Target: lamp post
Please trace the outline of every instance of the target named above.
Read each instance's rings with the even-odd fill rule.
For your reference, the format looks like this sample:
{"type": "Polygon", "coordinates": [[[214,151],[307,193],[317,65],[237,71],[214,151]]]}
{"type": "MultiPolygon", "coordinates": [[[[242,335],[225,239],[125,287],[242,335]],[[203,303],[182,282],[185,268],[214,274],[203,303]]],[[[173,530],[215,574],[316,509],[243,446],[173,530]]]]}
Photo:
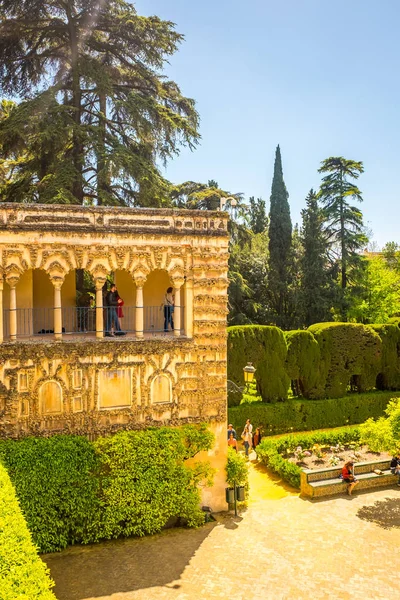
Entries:
{"type": "Polygon", "coordinates": [[[256,370],[250,361],[243,369],[244,374],[244,378],[246,386],[246,387],[253,381],[256,370]]]}

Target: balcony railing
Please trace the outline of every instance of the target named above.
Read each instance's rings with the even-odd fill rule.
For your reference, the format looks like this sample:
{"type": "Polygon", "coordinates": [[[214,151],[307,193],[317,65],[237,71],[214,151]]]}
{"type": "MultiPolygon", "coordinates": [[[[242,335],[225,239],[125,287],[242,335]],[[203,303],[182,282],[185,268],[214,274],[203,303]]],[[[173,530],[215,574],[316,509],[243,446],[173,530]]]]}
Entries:
{"type": "MultiPolygon", "coordinates": [[[[14,311],[6,308],[3,312],[3,323],[4,339],[37,338],[54,337],[54,308],[18,308],[14,311]],[[13,312],[15,313],[16,323],[16,336],[10,336],[10,320],[13,312]]],[[[62,335],[68,336],[75,335],[79,336],[83,335],[96,336],[96,308],[68,307],[62,307],[61,311],[62,317],[62,335]]],[[[136,306],[122,306],[122,316],[118,316],[118,325],[115,318],[117,309],[106,307],[102,309],[103,317],[103,333],[117,334],[120,330],[124,333],[136,336],[136,306]]],[[[173,333],[174,313],[166,313],[163,306],[144,306],[143,311],[143,333],[147,336],[173,333]]],[[[180,334],[183,335],[184,307],[180,307],[181,323],[180,334]]]]}

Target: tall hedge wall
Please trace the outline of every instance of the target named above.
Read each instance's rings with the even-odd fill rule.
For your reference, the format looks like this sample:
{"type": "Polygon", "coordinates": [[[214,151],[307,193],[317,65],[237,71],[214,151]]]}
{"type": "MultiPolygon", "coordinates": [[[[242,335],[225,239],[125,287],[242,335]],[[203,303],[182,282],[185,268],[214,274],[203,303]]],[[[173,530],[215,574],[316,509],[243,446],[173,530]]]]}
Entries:
{"type": "Polygon", "coordinates": [[[238,385],[243,385],[243,368],[248,361],[252,361],[256,368],[257,389],[264,402],[273,402],[277,400],[286,400],[290,379],[297,395],[311,399],[332,398],[344,396],[350,384],[353,390],[362,392],[374,389],[389,390],[400,390],[400,331],[399,322],[394,321],[384,325],[367,325],[348,323],[325,323],[312,325],[307,331],[289,331],[284,333],[275,327],[253,326],[239,326],[228,328],[228,377],[238,385]]]}
{"type": "Polygon", "coordinates": [[[301,395],[308,398],[310,394],[318,385],[319,379],[320,362],[321,358],[318,342],[310,331],[296,330],[286,332],[285,337],[287,344],[287,357],[285,366],[287,373],[291,380],[297,383],[301,395]]]}
{"type": "Polygon", "coordinates": [[[283,332],[278,327],[266,326],[250,325],[252,326],[234,326],[228,328],[228,378],[239,386],[243,386],[243,369],[247,362],[252,362],[256,370],[257,390],[263,399],[273,402],[287,399],[290,380],[285,369],[285,363],[287,352],[287,348],[283,332]]]}
{"type": "Polygon", "coordinates": [[[248,417],[251,421],[254,427],[261,426],[265,436],[287,433],[294,431],[304,431],[325,428],[330,428],[362,423],[370,417],[378,418],[384,415],[384,410],[392,397],[400,397],[400,392],[371,392],[359,394],[350,394],[342,398],[318,400],[291,400],[273,405],[264,402],[244,403],[237,407],[228,408],[228,422],[233,424],[236,431],[240,434],[248,417]]]}
{"type": "Polygon", "coordinates": [[[56,600],[51,590],[53,583],[48,574],[48,570],[38,555],[16,497],[15,491],[4,466],[0,463],[0,600],[56,600]]]}
{"type": "Polygon", "coordinates": [[[311,398],[319,398],[324,397],[335,398],[345,395],[351,377],[358,392],[370,390],[375,387],[377,375],[380,371],[382,348],[382,342],[378,334],[371,328],[361,324],[345,323],[322,323],[313,325],[308,329],[314,336],[320,349],[319,375],[317,386],[308,390],[307,396],[311,398]]]}
{"type": "Polygon", "coordinates": [[[68,436],[0,442],[0,456],[11,478],[34,541],[43,553],[64,549],[68,544],[85,543],[131,535],[143,535],[160,531],[171,517],[182,517],[191,527],[203,523],[203,514],[199,508],[200,498],[198,487],[199,479],[208,474],[207,463],[196,463],[196,467],[188,467],[184,462],[200,451],[210,449],[214,438],[205,426],[187,426],[182,428],[163,428],[138,432],[123,432],[92,443],[82,437],[68,436]]]}

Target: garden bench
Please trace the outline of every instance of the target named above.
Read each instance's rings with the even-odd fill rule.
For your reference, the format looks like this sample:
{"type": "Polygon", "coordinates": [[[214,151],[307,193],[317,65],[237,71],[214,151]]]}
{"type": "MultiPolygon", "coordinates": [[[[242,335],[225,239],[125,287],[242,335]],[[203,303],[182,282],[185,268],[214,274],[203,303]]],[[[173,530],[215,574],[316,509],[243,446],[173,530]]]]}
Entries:
{"type": "MultiPolygon", "coordinates": [[[[340,478],[342,467],[334,467],[319,469],[303,469],[301,473],[301,495],[312,497],[320,497],[338,494],[346,492],[347,487],[347,483],[340,478]]],[[[391,473],[389,459],[366,462],[354,463],[354,474],[358,482],[355,491],[362,489],[389,486],[397,483],[399,477],[391,473]],[[380,475],[374,473],[375,469],[380,470],[384,473],[380,475]]]]}

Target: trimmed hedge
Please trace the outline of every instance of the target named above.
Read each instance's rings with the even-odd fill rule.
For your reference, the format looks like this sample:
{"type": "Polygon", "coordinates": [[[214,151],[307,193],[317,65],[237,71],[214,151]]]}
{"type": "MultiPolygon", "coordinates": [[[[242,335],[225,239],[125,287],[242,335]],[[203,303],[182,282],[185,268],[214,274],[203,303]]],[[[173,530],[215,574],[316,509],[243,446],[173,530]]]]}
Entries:
{"type": "Polygon", "coordinates": [[[320,363],[320,349],[318,343],[313,335],[310,331],[298,330],[285,332],[285,336],[288,350],[285,368],[287,373],[291,380],[295,383],[298,390],[304,397],[309,397],[310,391],[316,388],[318,384],[320,363]]]}
{"type": "Polygon", "coordinates": [[[289,461],[281,455],[289,449],[294,449],[298,446],[302,446],[304,449],[312,447],[315,444],[344,444],[354,441],[359,441],[360,437],[360,432],[358,427],[347,427],[329,431],[316,431],[300,434],[284,436],[277,438],[269,438],[263,439],[260,445],[256,448],[257,455],[263,464],[267,466],[294,487],[300,489],[300,481],[301,467],[289,461]]]}
{"type": "Polygon", "coordinates": [[[196,463],[191,467],[184,464],[186,460],[194,457],[200,450],[209,450],[213,443],[213,435],[203,425],[124,432],[91,443],[81,436],[57,436],[49,438],[30,438],[19,441],[7,441],[0,443],[0,455],[12,481],[34,540],[42,552],[58,551],[73,543],[89,543],[123,536],[151,534],[160,531],[171,517],[182,517],[190,527],[200,525],[205,519],[200,507],[199,481],[211,477],[209,463],[196,463]]]}
{"type": "Polygon", "coordinates": [[[50,578],[48,570],[37,554],[36,550],[16,497],[15,491],[4,467],[0,463],[0,600],[14,600],[18,599],[35,600],[56,600],[51,590],[54,584],[50,578]]]}
{"type": "MultiPolygon", "coordinates": [[[[314,324],[306,331],[295,331],[283,332],[276,327],[258,326],[238,326],[228,328],[228,377],[239,386],[243,386],[243,366],[250,360],[256,368],[257,389],[264,402],[273,402],[287,399],[290,380],[295,395],[311,399],[342,397],[350,386],[354,391],[363,392],[376,388],[383,390],[400,390],[400,319],[391,319],[390,323],[383,325],[367,325],[348,323],[330,323],[314,324]]],[[[240,397],[236,397],[230,404],[237,404],[240,397]]]]}
{"type": "Polygon", "coordinates": [[[378,389],[391,390],[400,389],[400,329],[397,324],[372,325],[373,330],[379,335],[382,341],[382,353],[380,371],[377,377],[376,385],[378,389]]]}
{"type": "Polygon", "coordinates": [[[271,405],[262,402],[244,403],[238,407],[228,408],[228,422],[232,424],[237,432],[241,432],[248,417],[252,421],[253,427],[262,426],[264,436],[297,431],[304,431],[323,428],[328,428],[361,423],[370,417],[377,418],[383,415],[386,407],[391,398],[400,397],[400,393],[386,392],[371,392],[362,394],[349,394],[341,398],[320,400],[292,400],[282,403],[271,405]]]}
{"type": "Polygon", "coordinates": [[[307,390],[307,397],[314,398],[326,397],[331,398],[338,398],[344,395],[351,379],[358,392],[364,392],[375,388],[377,375],[380,371],[382,344],[380,337],[372,328],[361,324],[343,323],[321,323],[310,326],[309,330],[314,336],[320,349],[319,380],[316,386],[307,390]]]}
{"type": "Polygon", "coordinates": [[[228,379],[240,386],[243,386],[243,369],[247,362],[252,362],[256,370],[257,389],[264,401],[273,402],[287,399],[290,381],[285,369],[285,363],[287,352],[287,347],[283,332],[279,328],[271,326],[250,325],[252,326],[234,326],[228,328],[228,379]]]}

